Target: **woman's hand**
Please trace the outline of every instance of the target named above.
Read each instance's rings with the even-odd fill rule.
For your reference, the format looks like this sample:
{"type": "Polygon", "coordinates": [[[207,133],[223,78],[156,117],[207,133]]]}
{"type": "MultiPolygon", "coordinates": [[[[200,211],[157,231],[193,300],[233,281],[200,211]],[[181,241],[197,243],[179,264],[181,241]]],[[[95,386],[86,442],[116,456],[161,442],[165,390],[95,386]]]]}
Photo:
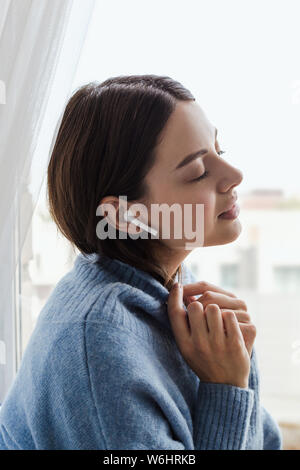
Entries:
{"type": "Polygon", "coordinates": [[[210,304],[218,304],[222,314],[229,310],[233,311],[237,318],[250,358],[252,351],[254,342],[256,335],[256,326],[251,322],[251,318],[247,310],[247,305],[243,300],[239,299],[232,293],[212,284],[203,281],[183,286],[183,299],[186,306],[190,303],[196,300],[202,304],[205,309],[210,304]],[[203,294],[197,299],[195,295],[203,294]]]}
{"type": "Polygon", "coordinates": [[[236,316],[230,309],[222,313],[217,304],[209,304],[205,310],[201,302],[195,301],[190,303],[187,307],[188,319],[183,305],[183,288],[173,287],[170,292],[168,299],[168,314],[177,345],[186,362],[201,380],[205,382],[221,383],[247,388],[250,369],[250,358],[236,316]]]}

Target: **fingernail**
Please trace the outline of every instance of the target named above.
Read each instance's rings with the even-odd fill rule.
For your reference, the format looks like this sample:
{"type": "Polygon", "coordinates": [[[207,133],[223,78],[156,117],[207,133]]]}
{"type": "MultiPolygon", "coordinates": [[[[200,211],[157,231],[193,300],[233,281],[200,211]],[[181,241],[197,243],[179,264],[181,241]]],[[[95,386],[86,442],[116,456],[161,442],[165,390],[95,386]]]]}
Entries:
{"type": "Polygon", "coordinates": [[[175,284],[174,282],[173,289],[176,290],[181,290],[182,289],[182,285],[178,282],[176,282],[175,284]]]}

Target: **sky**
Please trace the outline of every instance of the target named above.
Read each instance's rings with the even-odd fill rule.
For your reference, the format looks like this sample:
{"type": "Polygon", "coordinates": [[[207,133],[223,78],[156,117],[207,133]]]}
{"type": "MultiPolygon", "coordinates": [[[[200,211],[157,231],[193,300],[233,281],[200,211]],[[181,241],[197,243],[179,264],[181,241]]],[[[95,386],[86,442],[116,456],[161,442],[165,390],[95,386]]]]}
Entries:
{"type": "Polygon", "coordinates": [[[96,0],[96,5],[71,90],[85,83],[104,80],[116,75],[146,74],[167,75],[179,81],[191,91],[213,125],[217,126],[221,149],[226,151],[224,157],[243,172],[244,179],[237,189],[240,193],[255,189],[282,189],[286,196],[300,195],[299,175],[300,171],[300,147],[299,143],[300,119],[300,30],[299,26],[300,0],[254,0],[250,1],[230,0],[151,0],[112,0],[108,1],[96,0]]]}

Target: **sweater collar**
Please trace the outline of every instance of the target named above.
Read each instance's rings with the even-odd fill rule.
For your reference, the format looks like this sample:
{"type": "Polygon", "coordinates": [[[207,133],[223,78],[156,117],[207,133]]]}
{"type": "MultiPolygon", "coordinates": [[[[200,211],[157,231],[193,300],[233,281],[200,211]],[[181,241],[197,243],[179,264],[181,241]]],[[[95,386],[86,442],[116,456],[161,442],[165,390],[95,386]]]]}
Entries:
{"type": "MultiPolygon", "coordinates": [[[[104,280],[109,278],[114,282],[122,282],[132,287],[132,295],[122,295],[122,302],[127,309],[131,310],[142,309],[157,320],[163,327],[172,331],[167,308],[167,302],[170,291],[149,273],[117,259],[95,253],[86,255],[80,253],[75,262],[75,267],[86,263],[95,270],[99,270],[100,279],[104,280]]],[[[184,261],[182,264],[182,281],[184,285],[193,282],[197,282],[194,276],[184,261]]],[[[175,280],[178,281],[177,274],[175,280]]]]}

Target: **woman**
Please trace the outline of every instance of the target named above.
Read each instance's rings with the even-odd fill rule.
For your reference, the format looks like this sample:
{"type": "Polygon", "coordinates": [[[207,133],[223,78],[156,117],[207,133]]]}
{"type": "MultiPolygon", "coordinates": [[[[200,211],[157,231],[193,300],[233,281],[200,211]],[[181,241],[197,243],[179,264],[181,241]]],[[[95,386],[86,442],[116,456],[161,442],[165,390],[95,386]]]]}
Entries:
{"type": "Polygon", "coordinates": [[[62,118],[48,168],[48,192],[50,211],[58,227],[71,243],[80,250],[73,267],[58,283],[41,312],[14,382],[2,407],[0,417],[0,449],[281,449],[281,438],[278,426],[260,403],[258,370],[254,348],[255,331],[244,301],[212,284],[197,282],[183,261],[194,247],[184,229],[177,238],[174,231],[195,218],[197,206],[204,209],[200,223],[197,218],[196,235],[202,230],[199,246],[221,245],[235,241],[242,227],[232,206],[236,199],[235,187],[242,181],[242,173],[222,157],[215,130],[190,92],[179,83],[166,76],[142,75],[113,77],[100,84],[90,83],[78,89],[69,100],[62,118]],[[178,219],[179,212],[166,222],[168,210],[174,203],[187,218],[178,219]],[[157,223],[159,212],[156,205],[165,204],[161,224],[157,223]],[[163,236],[166,225],[170,228],[170,236],[163,236]],[[182,281],[184,288],[176,288],[176,281],[182,281]],[[140,211],[134,211],[134,204],[139,204],[140,211]],[[185,203],[193,211],[185,212],[185,203]]]}

